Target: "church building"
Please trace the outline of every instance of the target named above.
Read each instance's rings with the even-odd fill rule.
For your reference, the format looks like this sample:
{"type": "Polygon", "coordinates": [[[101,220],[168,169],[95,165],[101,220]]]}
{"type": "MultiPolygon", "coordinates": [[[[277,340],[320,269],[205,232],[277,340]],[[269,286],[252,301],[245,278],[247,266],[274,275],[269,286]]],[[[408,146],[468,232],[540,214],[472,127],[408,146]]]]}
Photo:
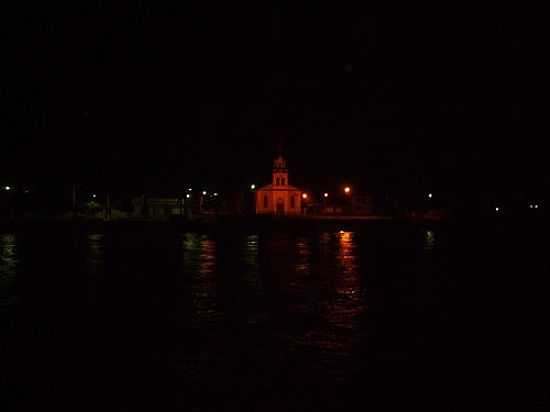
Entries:
{"type": "Polygon", "coordinates": [[[302,191],[294,186],[289,185],[288,172],[284,158],[280,156],[274,160],[272,178],[272,183],[258,189],[256,193],[256,214],[286,215],[297,215],[301,213],[301,197],[302,191]]]}

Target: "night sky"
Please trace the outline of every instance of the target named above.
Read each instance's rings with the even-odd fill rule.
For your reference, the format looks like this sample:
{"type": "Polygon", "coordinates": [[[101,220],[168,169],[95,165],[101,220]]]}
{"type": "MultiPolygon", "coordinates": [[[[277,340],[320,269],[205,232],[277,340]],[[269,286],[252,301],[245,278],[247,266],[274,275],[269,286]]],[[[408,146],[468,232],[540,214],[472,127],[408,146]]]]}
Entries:
{"type": "Polygon", "coordinates": [[[391,13],[334,6],[250,7],[209,3],[200,8],[158,9],[121,2],[117,7],[98,4],[92,9],[60,9],[14,18],[1,29],[7,33],[3,55],[6,69],[2,79],[2,149],[0,153],[0,180],[15,182],[85,182],[111,186],[114,191],[139,191],[146,182],[190,182],[234,189],[250,182],[264,183],[269,177],[272,158],[281,144],[290,166],[292,184],[329,190],[346,180],[365,190],[429,189],[443,191],[542,191],[550,185],[542,134],[527,118],[538,92],[534,79],[539,66],[528,49],[532,42],[531,22],[516,10],[395,10],[391,13]]]}

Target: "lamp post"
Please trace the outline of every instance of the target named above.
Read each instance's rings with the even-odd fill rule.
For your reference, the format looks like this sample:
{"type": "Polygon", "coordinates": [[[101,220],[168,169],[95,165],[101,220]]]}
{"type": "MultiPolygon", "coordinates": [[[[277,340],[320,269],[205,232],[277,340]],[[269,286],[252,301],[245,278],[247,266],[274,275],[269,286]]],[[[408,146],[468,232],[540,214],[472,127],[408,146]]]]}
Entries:
{"type": "Polygon", "coordinates": [[[307,215],[306,203],[309,197],[309,195],[308,194],[304,192],[301,196],[302,200],[302,206],[304,216],[306,213],[307,215]]]}
{"type": "Polygon", "coordinates": [[[348,204],[349,208],[348,212],[351,213],[353,208],[352,203],[352,196],[351,198],[352,191],[351,187],[349,185],[344,187],[344,193],[345,197],[349,199],[348,204]]]}
{"type": "Polygon", "coordinates": [[[12,221],[15,217],[15,198],[14,200],[15,195],[12,191],[13,187],[7,185],[3,188],[7,195],[8,200],[9,216],[12,221]]]}

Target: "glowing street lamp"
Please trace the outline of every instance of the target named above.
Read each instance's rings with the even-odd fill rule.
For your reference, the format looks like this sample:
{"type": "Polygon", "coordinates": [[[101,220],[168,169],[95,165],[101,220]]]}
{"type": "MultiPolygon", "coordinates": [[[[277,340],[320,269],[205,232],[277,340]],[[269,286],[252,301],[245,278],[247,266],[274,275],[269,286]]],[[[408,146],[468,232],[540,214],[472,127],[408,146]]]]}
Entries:
{"type": "Polygon", "coordinates": [[[207,191],[203,191],[202,194],[204,196],[208,195],[207,194],[207,191]]]}
{"type": "Polygon", "coordinates": [[[325,197],[323,198],[328,198],[329,196],[329,194],[325,192],[323,196],[325,197]]]}
{"type": "Polygon", "coordinates": [[[351,188],[348,186],[347,185],[344,189],[345,194],[348,195],[351,193],[351,188]]]}
{"type": "Polygon", "coordinates": [[[500,211],[500,208],[499,207],[495,207],[495,211],[498,212],[500,211]]]}
{"type": "Polygon", "coordinates": [[[186,198],[188,199],[191,198],[191,194],[187,193],[189,194],[186,194],[186,198]]]}
{"type": "Polygon", "coordinates": [[[92,194],[92,198],[96,199],[95,198],[98,196],[96,194],[92,194]]]}
{"type": "Polygon", "coordinates": [[[255,184],[251,184],[250,188],[252,191],[256,189],[256,185],[255,184]]]}
{"type": "Polygon", "coordinates": [[[5,186],[4,189],[6,191],[10,191],[11,189],[11,187],[9,186],[5,186]]]}
{"type": "Polygon", "coordinates": [[[302,197],[305,201],[308,197],[308,194],[307,193],[303,193],[302,196],[302,197]]]}
{"type": "Polygon", "coordinates": [[[217,197],[218,195],[217,191],[216,193],[215,191],[214,196],[217,197]]]}
{"type": "Polygon", "coordinates": [[[431,199],[432,199],[433,195],[432,193],[428,193],[428,198],[431,199]]]}

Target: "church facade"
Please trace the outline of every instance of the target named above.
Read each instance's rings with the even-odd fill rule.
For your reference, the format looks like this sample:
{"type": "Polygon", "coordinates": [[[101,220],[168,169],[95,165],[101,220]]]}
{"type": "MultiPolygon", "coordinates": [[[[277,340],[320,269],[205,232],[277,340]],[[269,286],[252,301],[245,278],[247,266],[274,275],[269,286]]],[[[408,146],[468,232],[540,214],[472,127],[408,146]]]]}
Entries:
{"type": "Polygon", "coordinates": [[[302,191],[294,186],[289,185],[288,174],[288,170],[286,166],[286,162],[282,156],[280,156],[274,160],[272,179],[272,183],[262,187],[256,191],[256,214],[285,215],[297,215],[301,213],[302,207],[302,191]]]}

